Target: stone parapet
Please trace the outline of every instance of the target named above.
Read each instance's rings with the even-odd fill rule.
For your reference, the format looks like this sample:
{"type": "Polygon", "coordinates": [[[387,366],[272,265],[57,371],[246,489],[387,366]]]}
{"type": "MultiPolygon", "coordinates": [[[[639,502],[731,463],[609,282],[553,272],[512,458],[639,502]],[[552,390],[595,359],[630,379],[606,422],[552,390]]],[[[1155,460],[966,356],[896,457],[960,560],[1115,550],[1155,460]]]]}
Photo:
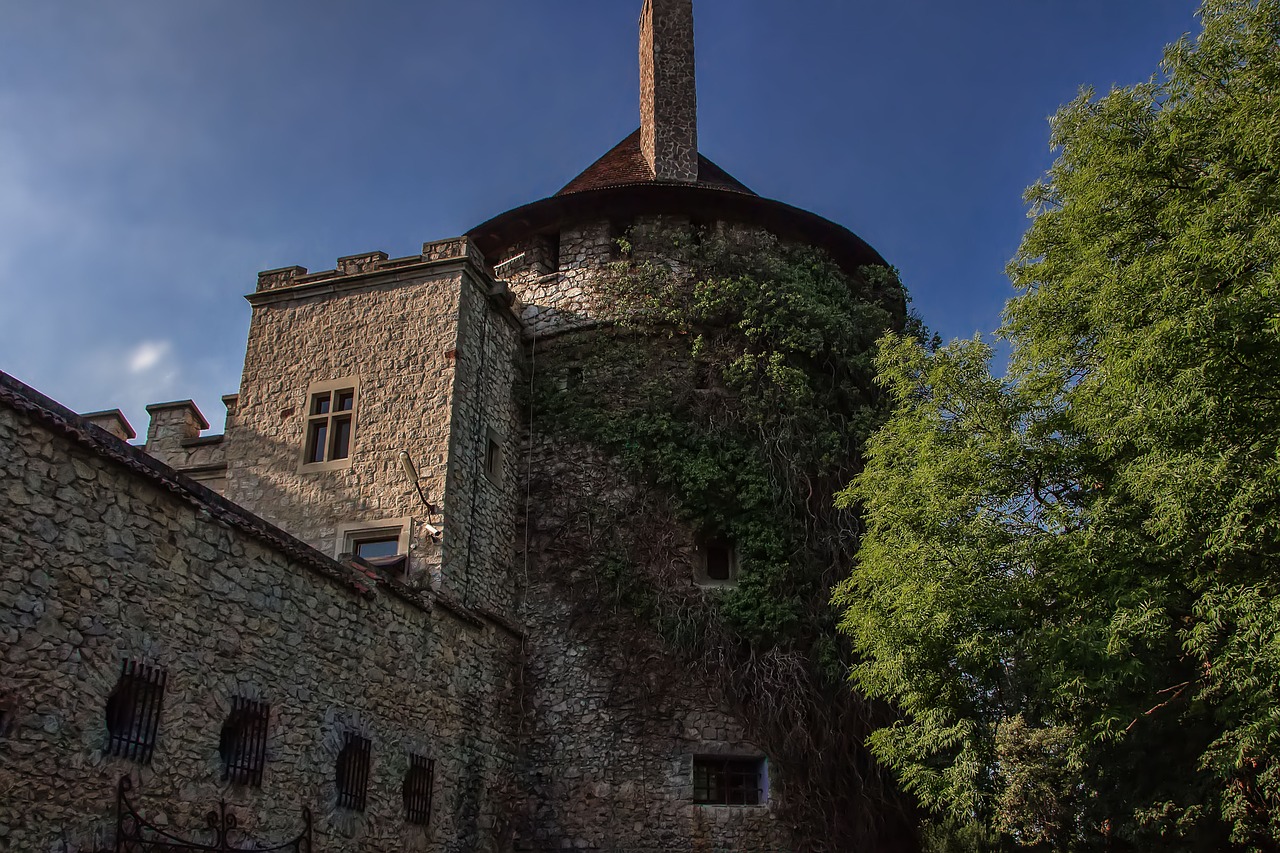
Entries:
{"type": "Polygon", "coordinates": [[[485,258],[467,236],[423,243],[421,255],[391,258],[382,250],[339,257],[333,269],[310,273],[306,267],[292,266],[259,272],[256,292],[272,291],[362,276],[393,272],[431,262],[468,259],[481,268],[485,268],[485,258]]]}

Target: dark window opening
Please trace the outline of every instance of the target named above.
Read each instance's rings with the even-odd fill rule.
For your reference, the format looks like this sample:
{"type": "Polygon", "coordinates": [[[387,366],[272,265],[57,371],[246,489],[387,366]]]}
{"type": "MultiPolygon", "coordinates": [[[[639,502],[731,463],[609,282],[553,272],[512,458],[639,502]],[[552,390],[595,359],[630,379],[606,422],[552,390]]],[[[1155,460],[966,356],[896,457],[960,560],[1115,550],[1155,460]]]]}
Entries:
{"type": "Polygon", "coordinates": [[[409,768],[406,773],[403,785],[403,796],[407,821],[412,824],[424,826],[428,825],[430,820],[434,774],[434,761],[417,755],[411,755],[409,768]]]}
{"type": "Polygon", "coordinates": [[[710,390],[713,386],[713,382],[712,365],[708,362],[699,360],[694,363],[693,369],[694,387],[698,390],[710,390]]]}
{"type": "Polygon", "coordinates": [[[325,450],[328,427],[327,421],[312,422],[309,428],[310,432],[307,447],[307,462],[325,462],[325,450]]]}
{"type": "Polygon", "coordinates": [[[352,427],[351,417],[333,419],[333,439],[329,458],[333,460],[348,458],[352,427]]]}
{"type": "Polygon", "coordinates": [[[763,800],[764,763],[762,758],[695,757],[693,765],[694,802],[698,804],[737,806],[759,806],[763,800]]]}
{"type": "Polygon", "coordinates": [[[156,742],[167,676],[166,670],[146,666],[133,661],[124,661],[118,681],[107,700],[105,712],[108,735],[107,754],[146,764],[150,762],[156,742]]]}
{"type": "Polygon", "coordinates": [[[241,697],[234,697],[230,714],[222,727],[219,749],[224,768],[224,779],[232,783],[261,787],[265,760],[265,753],[269,713],[269,705],[241,697]]]}
{"type": "Polygon", "coordinates": [[[630,246],[631,242],[631,233],[634,227],[634,219],[618,219],[609,221],[610,255],[612,259],[621,259],[627,254],[622,247],[624,243],[630,246]]]}
{"type": "Polygon", "coordinates": [[[491,437],[487,440],[484,462],[484,470],[487,477],[491,480],[495,482],[499,481],[501,460],[501,445],[495,438],[491,437]]]}
{"type": "Polygon", "coordinates": [[[335,780],[338,807],[361,811],[366,808],[371,745],[370,740],[352,732],[346,732],[344,741],[344,745],[338,756],[335,771],[335,780]]]}
{"type": "Polygon", "coordinates": [[[713,581],[729,581],[733,579],[734,567],[734,556],[732,547],[728,543],[721,541],[708,542],[704,547],[706,578],[713,581]]]}
{"type": "Polygon", "coordinates": [[[544,273],[549,274],[558,271],[560,267],[560,246],[561,236],[559,231],[543,235],[545,256],[545,268],[544,273]]]}

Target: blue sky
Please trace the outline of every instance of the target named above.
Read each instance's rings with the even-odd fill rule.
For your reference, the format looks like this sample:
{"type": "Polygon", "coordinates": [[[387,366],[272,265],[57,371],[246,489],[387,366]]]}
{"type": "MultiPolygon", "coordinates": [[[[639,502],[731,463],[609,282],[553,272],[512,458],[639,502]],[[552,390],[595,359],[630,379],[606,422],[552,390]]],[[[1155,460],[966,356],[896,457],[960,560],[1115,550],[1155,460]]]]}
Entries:
{"type": "MultiPolygon", "coordinates": [[[[110,0],[14,0],[0,5],[0,367],[78,411],[119,407],[145,432],[144,403],[193,397],[220,431],[220,395],[237,391],[256,272],[294,264],[327,270],[338,256],[381,249],[395,256],[416,253],[423,241],[454,236],[504,210],[552,193],[638,125],[636,24],[642,0],[110,0]]],[[[819,213],[853,229],[899,268],[925,321],[947,338],[994,330],[1011,289],[1003,271],[1028,223],[1021,192],[1051,164],[1047,118],[1086,85],[1101,91],[1146,80],[1157,68],[1164,45],[1196,29],[1193,0],[892,0],[696,0],[701,151],[758,192],[819,213]]]]}

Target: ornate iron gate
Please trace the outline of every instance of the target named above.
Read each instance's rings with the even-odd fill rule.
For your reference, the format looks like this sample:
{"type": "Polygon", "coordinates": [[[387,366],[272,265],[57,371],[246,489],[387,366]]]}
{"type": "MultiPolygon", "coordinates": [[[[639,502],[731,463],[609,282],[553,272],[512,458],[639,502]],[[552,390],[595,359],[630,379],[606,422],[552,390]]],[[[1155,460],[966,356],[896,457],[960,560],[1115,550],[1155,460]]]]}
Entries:
{"type": "Polygon", "coordinates": [[[206,816],[206,830],[214,838],[210,843],[205,843],[179,838],[145,820],[129,801],[128,796],[133,787],[129,776],[124,776],[118,785],[115,853],[188,853],[193,850],[208,853],[231,853],[235,851],[253,851],[283,853],[312,853],[312,820],[309,808],[303,807],[304,829],[300,835],[289,841],[273,845],[246,839],[237,828],[237,818],[224,801],[220,802],[217,810],[210,810],[206,816]]]}

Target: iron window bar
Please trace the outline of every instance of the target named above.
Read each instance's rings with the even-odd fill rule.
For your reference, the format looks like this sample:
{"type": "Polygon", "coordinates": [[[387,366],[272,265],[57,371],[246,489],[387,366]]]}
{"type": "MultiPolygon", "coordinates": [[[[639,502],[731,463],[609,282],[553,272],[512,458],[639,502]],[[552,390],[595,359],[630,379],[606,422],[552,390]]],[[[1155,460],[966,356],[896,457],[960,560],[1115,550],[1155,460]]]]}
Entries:
{"type": "Polygon", "coordinates": [[[269,716],[269,704],[238,696],[232,700],[232,710],[222,728],[220,740],[220,752],[224,767],[224,779],[232,783],[261,787],[265,763],[265,754],[269,716]]]}
{"type": "Polygon", "coordinates": [[[344,744],[338,756],[336,764],[335,782],[337,791],[337,803],[339,807],[362,811],[366,809],[371,746],[371,740],[349,730],[345,735],[344,744]]]}
{"type": "Polygon", "coordinates": [[[430,820],[434,777],[434,760],[411,754],[409,767],[406,773],[403,785],[403,795],[407,823],[423,826],[428,825],[430,820]]]}
{"type": "Polygon", "coordinates": [[[128,759],[144,765],[150,763],[156,743],[167,678],[167,670],[148,666],[127,659],[122,665],[121,673],[106,703],[106,722],[108,733],[107,753],[111,755],[128,759]]]}

